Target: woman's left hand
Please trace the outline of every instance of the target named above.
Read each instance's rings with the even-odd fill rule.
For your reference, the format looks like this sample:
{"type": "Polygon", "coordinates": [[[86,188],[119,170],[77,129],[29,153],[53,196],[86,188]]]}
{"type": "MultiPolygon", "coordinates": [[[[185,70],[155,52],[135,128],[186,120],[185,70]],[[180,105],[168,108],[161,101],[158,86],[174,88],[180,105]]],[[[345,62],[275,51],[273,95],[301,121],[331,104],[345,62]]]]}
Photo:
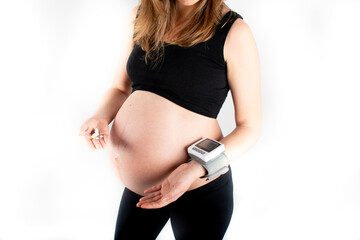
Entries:
{"type": "Polygon", "coordinates": [[[172,202],[176,201],[178,198],[186,192],[194,181],[204,175],[205,175],[206,171],[200,164],[192,160],[192,161],[182,164],[178,167],[161,183],[145,190],[144,192],[149,194],[141,198],[137,204],[137,208],[138,207],[149,209],[160,208],[165,206],[172,202]]]}

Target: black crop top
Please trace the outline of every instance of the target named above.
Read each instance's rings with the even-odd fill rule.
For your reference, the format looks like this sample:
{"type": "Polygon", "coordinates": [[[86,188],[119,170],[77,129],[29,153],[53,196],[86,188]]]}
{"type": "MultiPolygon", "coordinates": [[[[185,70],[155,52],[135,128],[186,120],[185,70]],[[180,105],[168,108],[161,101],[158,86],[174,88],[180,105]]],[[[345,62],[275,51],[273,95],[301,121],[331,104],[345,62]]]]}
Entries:
{"type": "Polygon", "coordinates": [[[208,40],[189,47],[183,47],[165,43],[164,59],[152,70],[150,65],[146,65],[144,58],[145,53],[139,45],[135,44],[127,62],[127,72],[132,84],[132,92],[139,90],[144,90],[152,92],[169,100],[180,106],[196,113],[216,119],[219,112],[227,96],[229,89],[227,78],[227,74],[226,63],[223,56],[223,50],[224,44],[228,31],[235,20],[239,17],[243,19],[239,14],[231,10],[224,15],[216,29],[215,34],[208,40]]]}

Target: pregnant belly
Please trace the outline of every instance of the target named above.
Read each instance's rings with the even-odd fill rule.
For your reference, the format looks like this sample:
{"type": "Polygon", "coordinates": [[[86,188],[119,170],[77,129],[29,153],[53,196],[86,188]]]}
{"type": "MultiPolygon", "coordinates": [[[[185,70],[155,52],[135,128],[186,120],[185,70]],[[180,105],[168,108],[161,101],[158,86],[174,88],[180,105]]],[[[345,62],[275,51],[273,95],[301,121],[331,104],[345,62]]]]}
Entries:
{"type": "MultiPolygon", "coordinates": [[[[138,194],[143,195],[143,191],[147,188],[159,183],[163,180],[178,166],[188,160],[187,147],[196,141],[204,137],[208,137],[219,140],[223,137],[221,130],[216,119],[210,118],[190,111],[158,95],[147,91],[137,90],[130,95],[119,110],[114,120],[110,133],[110,143],[107,149],[109,158],[117,175],[125,186],[138,194]]],[[[205,184],[205,180],[199,179],[191,186],[189,190],[205,184]]]]}

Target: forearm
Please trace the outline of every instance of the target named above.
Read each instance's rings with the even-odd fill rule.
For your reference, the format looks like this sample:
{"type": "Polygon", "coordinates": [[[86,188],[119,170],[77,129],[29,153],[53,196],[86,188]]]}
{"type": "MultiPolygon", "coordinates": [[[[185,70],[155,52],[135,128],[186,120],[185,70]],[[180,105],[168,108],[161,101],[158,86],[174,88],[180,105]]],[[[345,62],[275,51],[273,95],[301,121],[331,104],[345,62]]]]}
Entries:
{"type": "MultiPolygon", "coordinates": [[[[219,141],[225,145],[225,153],[228,158],[229,162],[238,158],[251,148],[257,141],[260,135],[260,131],[261,131],[260,127],[256,128],[254,127],[250,127],[243,125],[239,125],[228,135],[224,138],[219,141]]],[[[206,170],[200,164],[193,160],[187,163],[187,167],[192,173],[195,179],[202,176],[206,174],[206,170]]]]}
{"type": "Polygon", "coordinates": [[[114,119],[118,111],[121,107],[125,100],[127,99],[128,95],[127,95],[123,92],[115,88],[109,88],[104,94],[102,97],[100,102],[93,115],[92,114],[92,118],[101,118],[106,120],[108,124],[114,119]]]}
{"type": "Polygon", "coordinates": [[[219,141],[225,145],[225,153],[229,160],[229,162],[233,161],[233,160],[237,159],[246,152],[256,143],[260,136],[261,128],[262,127],[250,127],[243,125],[238,125],[232,132],[222,139],[219,141]]]}

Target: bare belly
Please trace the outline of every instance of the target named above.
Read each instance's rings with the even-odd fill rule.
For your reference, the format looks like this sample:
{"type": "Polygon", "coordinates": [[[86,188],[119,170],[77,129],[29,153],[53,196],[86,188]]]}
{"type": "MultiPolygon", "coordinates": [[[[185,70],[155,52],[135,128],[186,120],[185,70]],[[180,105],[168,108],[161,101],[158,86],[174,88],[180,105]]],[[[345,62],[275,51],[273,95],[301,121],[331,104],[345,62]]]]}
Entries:
{"type": "MultiPolygon", "coordinates": [[[[158,95],[147,91],[137,90],[130,95],[119,110],[115,118],[110,133],[110,143],[107,147],[109,159],[116,173],[122,182],[126,187],[140,195],[144,195],[143,193],[145,189],[159,183],[167,177],[175,168],[189,159],[186,148],[196,141],[204,137],[208,137],[218,140],[223,138],[221,130],[216,119],[207,117],[188,110],[158,95]]],[[[189,190],[199,187],[207,183],[204,179],[199,179],[192,184],[189,190]]]]}

